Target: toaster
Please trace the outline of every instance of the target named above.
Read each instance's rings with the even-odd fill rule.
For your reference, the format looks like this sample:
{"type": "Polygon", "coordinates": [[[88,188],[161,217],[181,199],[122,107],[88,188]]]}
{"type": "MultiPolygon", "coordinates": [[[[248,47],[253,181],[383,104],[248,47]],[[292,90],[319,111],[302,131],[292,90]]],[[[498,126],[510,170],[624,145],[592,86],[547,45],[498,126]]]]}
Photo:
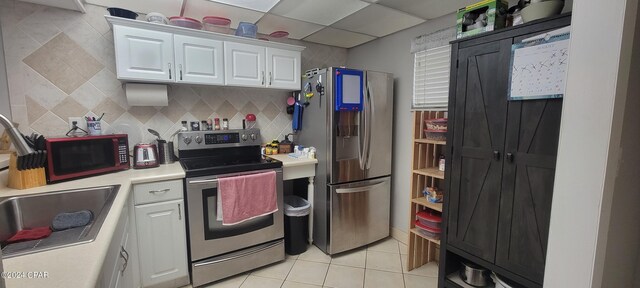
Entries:
{"type": "Polygon", "coordinates": [[[133,168],[136,169],[158,167],[159,165],[158,156],[157,152],[157,148],[155,144],[136,144],[134,147],[134,157],[133,168]]]}

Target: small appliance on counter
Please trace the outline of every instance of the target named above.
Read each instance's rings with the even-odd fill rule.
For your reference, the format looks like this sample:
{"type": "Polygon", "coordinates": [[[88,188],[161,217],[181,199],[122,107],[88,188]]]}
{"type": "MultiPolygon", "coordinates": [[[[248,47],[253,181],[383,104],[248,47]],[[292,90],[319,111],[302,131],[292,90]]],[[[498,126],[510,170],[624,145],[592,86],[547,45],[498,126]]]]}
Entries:
{"type": "Polygon", "coordinates": [[[110,135],[50,138],[46,139],[47,162],[46,166],[47,182],[50,183],[79,178],[123,170],[130,169],[128,135],[124,134],[113,134],[110,135]]]}
{"type": "MultiPolygon", "coordinates": [[[[161,138],[160,134],[156,131],[152,129],[147,129],[151,134],[157,137],[156,142],[157,148],[158,164],[169,164],[174,163],[175,159],[173,141],[168,141],[161,138]]],[[[178,133],[183,130],[181,128],[169,137],[172,138],[178,133]]],[[[205,123],[205,121],[202,122],[205,123]]]]}
{"type": "Polygon", "coordinates": [[[142,143],[134,145],[134,159],[133,168],[138,169],[158,167],[159,165],[157,150],[157,146],[154,144],[149,144],[142,143]]]}

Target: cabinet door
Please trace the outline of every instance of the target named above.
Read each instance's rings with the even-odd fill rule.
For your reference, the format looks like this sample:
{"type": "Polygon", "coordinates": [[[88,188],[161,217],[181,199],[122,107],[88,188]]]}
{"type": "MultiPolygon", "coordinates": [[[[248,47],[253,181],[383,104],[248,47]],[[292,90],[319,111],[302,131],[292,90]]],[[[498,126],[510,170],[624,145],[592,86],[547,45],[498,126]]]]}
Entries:
{"type": "Polygon", "coordinates": [[[130,238],[127,232],[123,241],[120,252],[120,256],[117,268],[118,273],[115,284],[115,288],[122,288],[135,287],[134,283],[133,274],[133,259],[131,256],[132,247],[130,238]]]}
{"type": "Polygon", "coordinates": [[[450,189],[449,193],[448,232],[447,238],[448,244],[493,263],[495,256],[499,209],[500,191],[502,172],[502,155],[504,144],[507,110],[507,85],[511,40],[496,42],[464,48],[458,51],[458,66],[455,93],[455,107],[448,107],[454,110],[453,133],[450,189]]]}
{"type": "Polygon", "coordinates": [[[515,273],[519,274],[535,282],[542,284],[547,246],[556,161],[562,106],[562,99],[515,101],[510,102],[506,138],[504,176],[500,208],[500,220],[498,238],[498,250],[496,256],[496,264],[515,273]]]}
{"type": "Polygon", "coordinates": [[[293,51],[273,48],[266,48],[266,57],[267,61],[266,65],[267,77],[267,87],[282,89],[301,90],[301,53],[297,51],[293,51]]]}
{"type": "Polygon", "coordinates": [[[118,79],[160,82],[173,82],[175,72],[173,54],[173,35],[170,33],[114,25],[114,35],[117,73],[118,79]]]}
{"type": "Polygon", "coordinates": [[[265,87],[265,48],[263,47],[253,45],[229,42],[224,42],[225,72],[225,81],[227,85],[245,86],[252,87],[265,87]]]}
{"type": "Polygon", "coordinates": [[[141,273],[143,286],[146,287],[174,280],[183,277],[187,275],[187,264],[186,235],[183,211],[184,210],[183,200],[170,201],[136,206],[136,220],[141,273]]]}
{"type": "Polygon", "coordinates": [[[177,71],[176,78],[177,82],[199,84],[207,84],[224,85],[223,49],[223,41],[179,35],[174,35],[175,63],[177,71]]]}

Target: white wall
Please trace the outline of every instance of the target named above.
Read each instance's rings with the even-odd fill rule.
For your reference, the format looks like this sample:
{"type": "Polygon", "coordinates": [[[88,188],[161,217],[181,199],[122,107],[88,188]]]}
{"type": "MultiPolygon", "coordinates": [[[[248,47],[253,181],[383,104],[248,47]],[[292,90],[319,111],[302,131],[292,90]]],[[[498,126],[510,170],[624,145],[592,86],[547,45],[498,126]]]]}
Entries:
{"type": "MultiPolygon", "coordinates": [[[[10,119],[11,119],[9,96],[7,82],[7,75],[4,53],[3,49],[0,49],[0,113],[10,119]]],[[[2,38],[1,27],[0,30],[0,47],[3,47],[2,38]]],[[[4,130],[4,129],[1,125],[0,128],[0,136],[4,130]]]]}
{"type": "Polygon", "coordinates": [[[348,50],[347,66],[351,68],[373,70],[394,73],[394,96],[393,155],[392,180],[391,226],[406,233],[409,226],[410,167],[412,143],[412,115],[410,110],[413,91],[413,56],[410,52],[410,43],[413,38],[452,26],[455,22],[455,16],[451,14],[385,37],[348,50]]]}
{"type": "Polygon", "coordinates": [[[617,0],[613,1],[576,1],[573,8],[568,80],[564,100],[551,219],[544,287],[631,287],[637,259],[638,239],[638,203],[638,179],[638,152],[628,150],[637,150],[639,123],[637,115],[638,103],[638,87],[637,80],[640,76],[637,65],[629,75],[638,0],[617,0]],[[625,104],[634,105],[625,111],[625,104]]]}
{"type": "MultiPolygon", "coordinates": [[[[606,247],[604,251],[604,259],[601,283],[593,283],[602,287],[640,287],[640,285],[632,286],[637,272],[633,267],[639,267],[637,255],[640,250],[640,226],[637,221],[640,217],[640,176],[640,132],[640,114],[638,110],[640,106],[640,74],[640,22],[638,6],[634,9],[632,5],[638,5],[637,0],[628,2],[627,6],[625,26],[635,27],[635,32],[626,33],[622,36],[634,44],[630,49],[632,54],[629,61],[626,54],[622,55],[620,66],[629,69],[629,73],[620,73],[618,83],[619,88],[614,111],[614,125],[618,125],[617,117],[623,123],[618,127],[614,126],[614,131],[620,135],[619,139],[612,139],[610,156],[613,160],[612,166],[607,168],[607,173],[613,173],[614,180],[613,190],[604,193],[613,192],[611,206],[611,215],[608,223],[608,231],[604,229],[607,225],[601,225],[600,235],[606,233],[606,247]],[[619,87],[626,84],[628,87],[619,87]]],[[[602,249],[605,244],[598,245],[598,249],[602,249]]]]}

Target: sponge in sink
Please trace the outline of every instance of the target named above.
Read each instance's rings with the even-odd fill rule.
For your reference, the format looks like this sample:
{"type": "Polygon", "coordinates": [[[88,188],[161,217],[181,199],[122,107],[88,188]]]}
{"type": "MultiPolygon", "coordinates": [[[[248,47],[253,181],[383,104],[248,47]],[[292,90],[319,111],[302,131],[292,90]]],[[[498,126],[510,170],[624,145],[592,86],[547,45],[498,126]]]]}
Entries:
{"type": "Polygon", "coordinates": [[[66,213],[60,213],[54,217],[51,227],[53,231],[58,231],[65,230],[77,227],[81,227],[90,224],[93,219],[93,213],[89,210],[79,210],[81,211],[66,213]]]}

